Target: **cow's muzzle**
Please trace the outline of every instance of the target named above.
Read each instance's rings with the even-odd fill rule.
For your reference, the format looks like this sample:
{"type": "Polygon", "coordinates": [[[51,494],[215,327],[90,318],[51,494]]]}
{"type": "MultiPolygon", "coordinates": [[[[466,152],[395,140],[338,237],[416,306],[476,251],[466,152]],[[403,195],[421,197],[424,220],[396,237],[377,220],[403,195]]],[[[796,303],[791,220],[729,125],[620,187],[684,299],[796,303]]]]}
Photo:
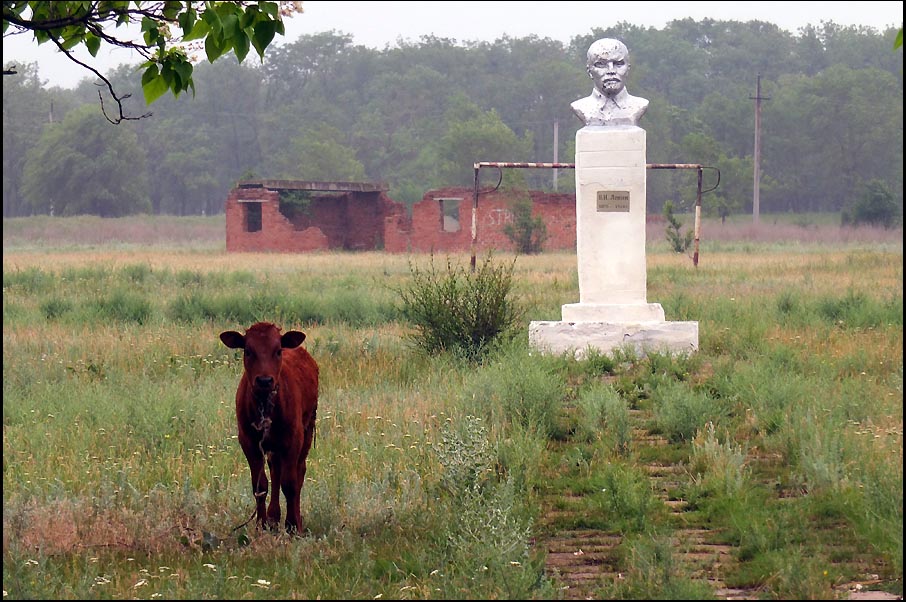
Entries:
{"type": "Polygon", "coordinates": [[[258,409],[262,416],[269,415],[278,391],[278,386],[272,377],[264,377],[260,376],[255,379],[252,389],[252,393],[258,409]]]}

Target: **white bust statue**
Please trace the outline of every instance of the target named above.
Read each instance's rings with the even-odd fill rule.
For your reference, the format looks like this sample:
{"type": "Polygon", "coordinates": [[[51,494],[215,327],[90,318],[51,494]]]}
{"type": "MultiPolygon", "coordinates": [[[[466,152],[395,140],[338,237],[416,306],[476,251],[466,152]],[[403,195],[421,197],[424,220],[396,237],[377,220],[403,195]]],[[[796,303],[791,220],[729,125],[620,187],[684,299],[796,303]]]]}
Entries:
{"type": "Polygon", "coordinates": [[[594,88],[591,95],[573,102],[571,106],[576,115],[587,125],[638,125],[638,121],[648,108],[649,100],[632,96],[626,90],[624,80],[629,71],[628,50],[624,44],[618,40],[606,38],[593,42],[587,52],[587,73],[594,82],[594,88]]]}

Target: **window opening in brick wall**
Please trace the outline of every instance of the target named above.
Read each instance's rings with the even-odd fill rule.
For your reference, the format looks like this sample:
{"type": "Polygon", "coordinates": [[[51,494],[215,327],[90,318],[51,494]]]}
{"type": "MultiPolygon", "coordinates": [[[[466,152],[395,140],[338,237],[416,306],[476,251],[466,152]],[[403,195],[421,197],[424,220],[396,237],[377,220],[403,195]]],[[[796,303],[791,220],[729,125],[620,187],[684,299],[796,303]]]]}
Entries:
{"type": "Polygon", "coordinates": [[[436,200],[440,203],[441,231],[446,232],[457,232],[461,230],[460,209],[460,205],[463,200],[460,196],[456,198],[437,198],[436,200]]]}
{"type": "Polygon", "coordinates": [[[246,232],[256,232],[262,230],[262,208],[260,202],[250,202],[244,204],[246,211],[246,232]]]}

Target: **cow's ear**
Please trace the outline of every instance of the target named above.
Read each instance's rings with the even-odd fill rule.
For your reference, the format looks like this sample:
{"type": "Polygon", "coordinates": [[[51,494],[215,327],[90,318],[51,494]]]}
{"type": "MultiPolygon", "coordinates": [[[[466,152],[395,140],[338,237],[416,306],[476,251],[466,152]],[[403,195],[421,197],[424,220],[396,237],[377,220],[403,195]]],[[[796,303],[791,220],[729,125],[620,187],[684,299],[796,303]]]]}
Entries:
{"type": "Polygon", "coordinates": [[[281,336],[281,346],[284,348],[295,348],[302,344],[306,337],[306,336],[303,332],[291,330],[293,331],[288,331],[281,336]]]}
{"type": "Polygon", "coordinates": [[[245,347],[245,337],[241,334],[235,331],[224,331],[219,336],[221,341],[228,347],[234,349],[241,349],[245,347]]]}

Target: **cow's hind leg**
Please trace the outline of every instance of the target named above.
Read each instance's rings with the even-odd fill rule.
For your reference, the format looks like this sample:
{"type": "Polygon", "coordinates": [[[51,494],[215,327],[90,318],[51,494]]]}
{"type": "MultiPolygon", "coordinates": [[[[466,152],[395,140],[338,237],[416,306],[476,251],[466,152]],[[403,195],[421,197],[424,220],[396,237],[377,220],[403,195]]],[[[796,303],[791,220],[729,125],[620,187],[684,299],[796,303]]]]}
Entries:
{"type": "Polygon", "coordinates": [[[301,494],[307,469],[307,458],[314,439],[314,415],[308,421],[305,428],[303,444],[299,454],[296,469],[296,478],[291,487],[284,481],[283,492],[287,499],[287,530],[301,533],[303,526],[301,515],[301,494]]]}
{"type": "Polygon", "coordinates": [[[300,534],[302,526],[301,520],[300,505],[301,500],[300,495],[301,483],[293,474],[291,478],[287,478],[291,475],[286,474],[281,484],[282,491],[286,499],[287,507],[287,513],[285,526],[287,531],[292,534],[300,534]]]}

